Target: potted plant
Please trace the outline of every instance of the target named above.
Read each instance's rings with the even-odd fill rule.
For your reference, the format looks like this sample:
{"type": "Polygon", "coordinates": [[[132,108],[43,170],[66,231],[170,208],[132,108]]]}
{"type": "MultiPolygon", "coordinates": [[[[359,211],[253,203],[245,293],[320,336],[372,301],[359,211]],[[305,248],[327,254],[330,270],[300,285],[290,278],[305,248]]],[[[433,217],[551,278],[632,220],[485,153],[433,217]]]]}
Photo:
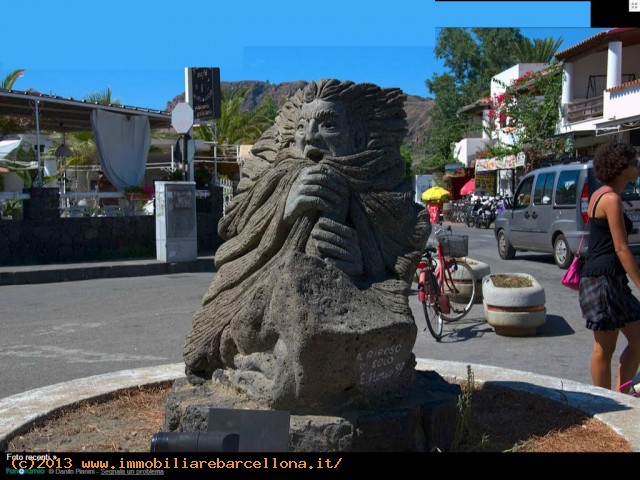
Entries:
{"type": "Polygon", "coordinates": [[[129,201],[145,201],[150,200],[153,196],[154,191],[152,186],[146,184],[143,186],[134,186],[128,185],[124,187],[124,192],[125,198],[129,201]]]}
{"type": "Polygon", "coordinates": [[[527,336],[534,335],[539,327],[544,324],[546,320],[545,293],[543,288],[533,276],[525,273],[502,273],[498,274],[490,274],[484,277],[482,284],[484,315],[487,321],[495,330],[497,334],[507,336],[527,336]]]}

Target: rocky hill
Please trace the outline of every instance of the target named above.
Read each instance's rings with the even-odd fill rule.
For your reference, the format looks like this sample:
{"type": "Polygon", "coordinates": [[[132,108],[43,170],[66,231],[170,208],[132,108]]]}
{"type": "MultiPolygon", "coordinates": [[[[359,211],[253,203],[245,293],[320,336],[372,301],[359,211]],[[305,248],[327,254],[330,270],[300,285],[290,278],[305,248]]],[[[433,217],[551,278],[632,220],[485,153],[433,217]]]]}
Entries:
{"type": "MultiPolygon", "coordinates": [[[[275,85],[270,83],[258,81],[239,81],[237,82],[221,82],[222,91],[238,87],[248,91],[244,104],[245,109],[253,109],[257,107],[265,96],[272,96],[278,105],[282,103],[306,85],[306,81],[285,82],[275,85]]],[[[434,103],[433,99],[409,95],[405,104],[408,126],[408,134],[405,144],[410,147],[420,143],[424,140],[430,127],[431,113],[434,103]]],[[[177,103],[184,101],[184,94],[180,94],[167,103],[167,111],[171,111],[177,103]]]]}

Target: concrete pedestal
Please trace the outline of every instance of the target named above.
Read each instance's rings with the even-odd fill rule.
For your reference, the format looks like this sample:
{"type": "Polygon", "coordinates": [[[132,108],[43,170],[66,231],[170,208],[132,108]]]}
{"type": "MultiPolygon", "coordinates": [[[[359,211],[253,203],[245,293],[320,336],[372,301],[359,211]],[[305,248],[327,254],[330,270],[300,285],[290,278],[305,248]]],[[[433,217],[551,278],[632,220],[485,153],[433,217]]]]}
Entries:
{"type": "MultiPolygon", "coordinates": [[[[458,384],[450,384],[435,372],[427,371],[416,371],[416,383],[406,396],[394,403],[381,408],[366,410],[346,410],[328,414],[290,415],[290,452],[428,452],[436,448],[446,451],[451,445],[457,417],[457,399],[461,392],[458,384]]],[[[252,409],[268,409],[263,405],[250,399],[220,380],[221,376],[215,374],[213,379],[195,387],[183,379],[176,381],[165,403],[165,431],[201,431],[207,429],[209,408],[252,409]]]]}
{"type": "Polygon", "coordinates": [[[197,257],[197,226],[195,192],[195,182],[155,182],[156,208],[156,254],[158,260],[166,262],[182,262],[195,261],[197,257]]]}

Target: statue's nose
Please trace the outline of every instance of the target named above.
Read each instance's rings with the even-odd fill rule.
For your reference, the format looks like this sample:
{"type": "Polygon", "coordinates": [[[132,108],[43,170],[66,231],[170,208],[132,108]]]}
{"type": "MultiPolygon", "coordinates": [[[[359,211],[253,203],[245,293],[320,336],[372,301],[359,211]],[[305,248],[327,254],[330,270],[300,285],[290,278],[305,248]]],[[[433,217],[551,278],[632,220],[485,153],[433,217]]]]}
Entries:
{"type": "Polygon", "coordinates": [[[308,142],[312,142],[316,139],[318,131],[318,127],[317,122],[316,120],[312,119],[309,123],[306,129],[305,136],[305,140],[308,142]]]}

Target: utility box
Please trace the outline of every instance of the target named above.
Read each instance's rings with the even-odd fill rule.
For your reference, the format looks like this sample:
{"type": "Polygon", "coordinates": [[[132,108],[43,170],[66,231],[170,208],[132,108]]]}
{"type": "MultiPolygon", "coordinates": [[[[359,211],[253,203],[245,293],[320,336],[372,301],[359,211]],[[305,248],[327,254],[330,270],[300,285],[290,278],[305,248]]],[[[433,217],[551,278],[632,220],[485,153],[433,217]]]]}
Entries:
{"type": "Polygon", "coordinates": [[[197,225],[195,191],[195,182],[155,182],[156,242],[157,260],[171,263],[193,261],[197,260],[197,225]]]}

